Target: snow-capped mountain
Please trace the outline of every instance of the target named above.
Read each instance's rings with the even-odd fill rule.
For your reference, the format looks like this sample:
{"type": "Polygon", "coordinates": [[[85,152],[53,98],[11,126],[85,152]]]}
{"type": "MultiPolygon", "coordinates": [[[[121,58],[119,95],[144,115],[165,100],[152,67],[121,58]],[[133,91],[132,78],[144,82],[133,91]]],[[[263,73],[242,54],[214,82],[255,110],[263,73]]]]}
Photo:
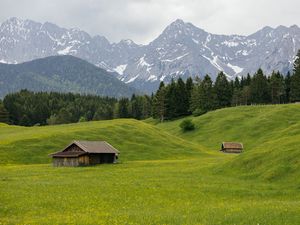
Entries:
{"type": "Polygon", "coordinates": [[[109,71],[115,71],[118,78],[126,83],[144,91],[152,91],[156,89],[160,81],[168,82],[173,78],[181,77],[210,75],[214,78],[220,70],[224,71],[229,78],[254,73],[258,68],[262,68],[266,73],[270,73],[274,70],[278,70],[284,73],[292,69],[294,58],[300,46],[300,28],[295,25],[290,27],[280,26],[276,28],[266,27],[249,36],[233,35],[218,35],[209,33],[189,23],[179,20],[173,21],[157,38],[147,45],[138,45],[130,40],[123,40],[118,43],[110,43],[105,37],[99,36],[92,37],[87,33],[78,29],[66,29],[47,22],[43,24],[28,20],[23,20],[16,18],[12,18],[2,23],[0,27],[0,62],[7,63],[18,63],[52,55],[72,55],[86,60],[109,71]]]}

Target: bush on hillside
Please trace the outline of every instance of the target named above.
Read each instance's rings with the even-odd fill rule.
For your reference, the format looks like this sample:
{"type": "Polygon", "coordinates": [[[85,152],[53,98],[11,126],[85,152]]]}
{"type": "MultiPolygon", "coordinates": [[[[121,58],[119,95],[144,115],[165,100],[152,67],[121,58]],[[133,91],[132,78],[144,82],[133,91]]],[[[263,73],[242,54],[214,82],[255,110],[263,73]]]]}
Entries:
{"type": "Polygon", "coordinates": [[[193,116],[198,117],[196,116],[200,116],[206,113],[207,111],[204,110],[200,108],[197,108],[197,109],[193,111],[193,116]]]}
{"type": "Polygon", "coordinates": [[[184,132],[194,130],[195,128],[195,126],[191,119],[187,119],[183,120],[180,124],[180,127],[184,132]]]}

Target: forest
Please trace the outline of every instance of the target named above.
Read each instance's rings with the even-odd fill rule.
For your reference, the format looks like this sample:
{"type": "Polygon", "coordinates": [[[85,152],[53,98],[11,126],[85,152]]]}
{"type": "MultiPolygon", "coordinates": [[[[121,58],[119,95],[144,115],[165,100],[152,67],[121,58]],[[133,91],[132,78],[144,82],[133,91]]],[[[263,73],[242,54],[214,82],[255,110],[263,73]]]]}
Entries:
{"type": "Polygon", "coordinates": [[[300,50],[295,60],[292,75],[289,71],[286,75],[274,71],[271,75],[266,75],[260,68],[253,76],[249,75],[229,81],[223,72],[218,73],[215,83],[208,74],[202,79],[196,77],[195,79],[189,78],[185,81],[180,77],[175,81],[174,79],[168,84],[161,82],[157,91],[150,96],[146,95],[134,95],[130,98],[119,98],[121,99],[89,95],[81,95],[72,93],[38,92],[23,90],[19,92],[6,95],[2,102],[0,100],[0,121],[11,124],[27,126],[60,124],[89,121],[94,120],[104,120],[118,118],[134,118],[139,120],[151,117],[155,118],[161,121],[168,120],[192,114],[198,116],[203,114],[209,111],[221,108],[242,105],[265,104],[283,104],[300,101],[300,50]]]}

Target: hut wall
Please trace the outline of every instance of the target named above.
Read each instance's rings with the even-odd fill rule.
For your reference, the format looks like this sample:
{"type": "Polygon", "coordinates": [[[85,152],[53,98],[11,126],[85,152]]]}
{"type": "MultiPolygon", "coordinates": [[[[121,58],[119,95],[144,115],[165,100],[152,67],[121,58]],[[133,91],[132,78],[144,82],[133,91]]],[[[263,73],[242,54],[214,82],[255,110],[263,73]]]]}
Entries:
{"type": "Polygon", "coordinates": [[[92,165],[96,164],[100,164],[101,162],[101,155],[103,154],[89,154],[89,164],[93,164],[92,165]]]}
{"type": "Polygon", "coordinates": [[[79,164],[80,165],[89,165],[90,164],[89,161],[89,156],[88,155],[85,155],[81,156],[78,158],[79,164]]]}
{"type": "Polygon", "coordinates": [[[231,153],[240,153],[243,151],[240,149],[223,149],[224,152],[231,153]]]}
{"type": "Polygon", "coordinates": [[[60,166],[71,166],[69,167],[79,166],[79,162],[78,158],[74,157],[69,157],[67,158],[53,158],[53,166],[59,167],[60,166]]]}

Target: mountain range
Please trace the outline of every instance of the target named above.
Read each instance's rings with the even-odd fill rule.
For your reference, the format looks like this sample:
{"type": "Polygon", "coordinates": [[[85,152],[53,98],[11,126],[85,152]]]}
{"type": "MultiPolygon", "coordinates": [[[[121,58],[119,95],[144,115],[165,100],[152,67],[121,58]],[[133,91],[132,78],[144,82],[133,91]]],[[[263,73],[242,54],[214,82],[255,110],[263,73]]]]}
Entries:
{"type": "Polygon", "coordinates": [[[2,23],[0,27],[0,63],[19,63],[39,58],[55,55],[73,55],[89,62],[112,73],[120,80],[136,88],[149,93],[157,88],[160,81],[169,82],[172,78],[198,76],[202,77],[207,73],[214,79],[219,71],[224,71],[228,78],[233,79],[237,76],[252,74],[260,67],[268,74],[274,70],[286,73],[292,69],[295,56],[300,46],[300,28],[296,25],[288,27],[284,26],[279,26],[275,28],[266,27],[248,36],[236,35],[222,35],[212,34],[191,24],[178,19],[165,28],[159,36],[147,45],[139,45],[130,40],[123,40],[118,43],[112,43],[102,36],[92,36],[81,30],[73,28],[69,29],[63,28],[51,23],[40,23],[29,20],[24,20],[16,18],[10,18],[2,23]]]}
{"type": "Polygon", "coordinates": [[[120,81],[111,73],[81,59],[71,56],[51,56],[19,64],[6,64],[0,63],[0,99],[4,97],[6,94],[16,92],[22,89],[27,89],[33,91],[42,91],[69,92],[85,94],[90,94],[113,97],[130,97],[136,90],[120,81]]]}

